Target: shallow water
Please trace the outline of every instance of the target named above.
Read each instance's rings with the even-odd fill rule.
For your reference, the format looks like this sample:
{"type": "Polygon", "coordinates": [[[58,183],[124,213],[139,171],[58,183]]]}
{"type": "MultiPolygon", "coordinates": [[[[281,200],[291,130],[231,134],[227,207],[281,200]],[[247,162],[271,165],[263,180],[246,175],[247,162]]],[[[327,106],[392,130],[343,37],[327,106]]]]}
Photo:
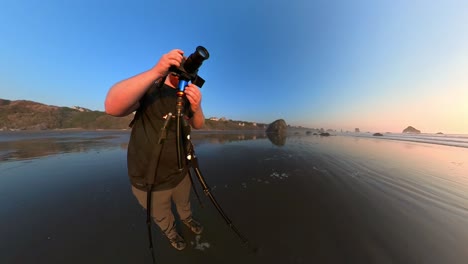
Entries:
{"type": "MultiPolygon", "coordinates": [[[[203,175],[220,205],[234,225],[250,241],[245,247],[196,184],[204,206],[202,209],[193,195],[194,215],[205,225],[205,233],[197,237],[181,226],[180,230],[190,245],[182,252],[173,251],[155,226],[153,233],[157,263],[446,263],[466,263],[468,238],[468,148],[421,143],[349,136],[324,137],[301,135],[289,136],[282,147],[262,133],[212,133],[193,134],[197,154],[203,175]]],[[[145,223],[145,214],[132,194],[126,173],[126,146],[129,134],[124,131],[73,131],[44,133],[22,132],[0,134],[0,219],[0,263],[151,263],[145,223]]]]}

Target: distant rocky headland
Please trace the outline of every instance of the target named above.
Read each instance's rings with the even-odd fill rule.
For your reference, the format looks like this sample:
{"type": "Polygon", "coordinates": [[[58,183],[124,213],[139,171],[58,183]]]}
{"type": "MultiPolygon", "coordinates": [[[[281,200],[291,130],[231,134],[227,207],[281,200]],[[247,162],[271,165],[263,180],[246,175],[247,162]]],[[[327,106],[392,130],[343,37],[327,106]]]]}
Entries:
{"type": "Polygon", "coordinates": [[[411,126],[409,126],[403,130],[402,133],[412,133],[417,134],[421,133],[421,131],[411,126]]]}
{"type": "MultiPolygon", "coordinates": [[[[64,107],[49,105],[27,100],[12,100],[0,99],[0,131],[13,130],[43,130],[66,129],[129,129],[129,124],[133,118],[133,114],[123,117],[114,117],[109,115],[102,111],[95,111],[78,106],[68,107],[64,107]]],[[[205,130],[266,130],[267,124],[252,122],[229,120],[225,118],[217,118],[213,117],[205,120],[205,130]]]]}

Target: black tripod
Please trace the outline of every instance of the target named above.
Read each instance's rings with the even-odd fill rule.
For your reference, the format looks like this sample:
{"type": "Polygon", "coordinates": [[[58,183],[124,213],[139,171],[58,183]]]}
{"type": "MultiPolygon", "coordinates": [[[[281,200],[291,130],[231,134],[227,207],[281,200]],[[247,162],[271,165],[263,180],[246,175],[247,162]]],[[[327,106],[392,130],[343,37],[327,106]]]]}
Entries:
{"type": "MultiPolygon", "coordinates": [[[[192,175],[190,169],[194,171],[201,186],[206,196],[208,196],[211,201],[226,223],[236,234],[241,240],[243,245],[248,243],[247,239],[241,234],[224,212],[211,192],[200,170],[197,157],[192,143],[190,138],[189,127],[186,120],[183,117],[185,99],[185,94],[183,90],[189,81],[182,79],[179,82],[179,90],[177,91],[176,110],[175,116],[171,113],[167,114],[163,127],[161,128],[160,135],[155,152],[154,157],[158,165],[162,150],[162,146],[167,136],[167,129],[170,121],[175,119],[176,123],[176,141],[178,165],[179,170],[183,173],[184,167],[184,160],[186,163],[187,172],[189,175],[193,189],[200,203],[202,203],[199,196],[193,183],[192,175]]],[[[155,262],[151,231],[151,199],[152,185],[149,185],[147,195],[147,223],[149,238],[149,244],[154,264],[155,262]]],[[[165,79],[164,77],[161,83],[164,83],[165,79]]]]}

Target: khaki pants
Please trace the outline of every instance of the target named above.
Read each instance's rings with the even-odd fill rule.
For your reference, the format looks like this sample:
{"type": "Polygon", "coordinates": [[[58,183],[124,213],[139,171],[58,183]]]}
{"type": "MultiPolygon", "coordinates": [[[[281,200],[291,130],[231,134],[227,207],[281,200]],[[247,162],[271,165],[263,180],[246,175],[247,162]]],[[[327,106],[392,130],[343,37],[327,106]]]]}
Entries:
{"type": "MultiPolygon", "coordinates": [[[[190,194],[191,182],[189,177],[187,174],[182,181],[173,189],[161,191],[156,191],[152,192],[152,198],[151,205],[152,209],[151,214],[155,222],[166,235],[166,236],[170,237],[175,230],[175,218],[171,209],[171,201],[173,201],[176,207],[179,216],[182,221],[191,217],[190,194]]],[[[142,207],[146,209],[147,207],[147,192],[138,189],[132,186],[132,191],[135,196],[142,207]]]]}

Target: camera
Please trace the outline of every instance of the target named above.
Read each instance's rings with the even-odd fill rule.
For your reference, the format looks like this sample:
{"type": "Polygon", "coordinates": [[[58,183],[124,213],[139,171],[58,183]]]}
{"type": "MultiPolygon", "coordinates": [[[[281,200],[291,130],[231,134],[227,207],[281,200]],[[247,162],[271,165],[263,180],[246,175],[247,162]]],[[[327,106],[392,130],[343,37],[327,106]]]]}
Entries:
{"type": "Polygon", "coordinates": [[[198,46],[195,51],[186,59],[182,61],[181,65],[178,67],[173,66],[168,70],[173,73],[174,73],[178,76],[180,80],[186,81],[190,81],[197,86],[201,88],[204,84],[205,80],[198,75],[198,68],[202,65],[203,61],[209,58],[209,53],[207,49],[202,46],[198,46]]]}

